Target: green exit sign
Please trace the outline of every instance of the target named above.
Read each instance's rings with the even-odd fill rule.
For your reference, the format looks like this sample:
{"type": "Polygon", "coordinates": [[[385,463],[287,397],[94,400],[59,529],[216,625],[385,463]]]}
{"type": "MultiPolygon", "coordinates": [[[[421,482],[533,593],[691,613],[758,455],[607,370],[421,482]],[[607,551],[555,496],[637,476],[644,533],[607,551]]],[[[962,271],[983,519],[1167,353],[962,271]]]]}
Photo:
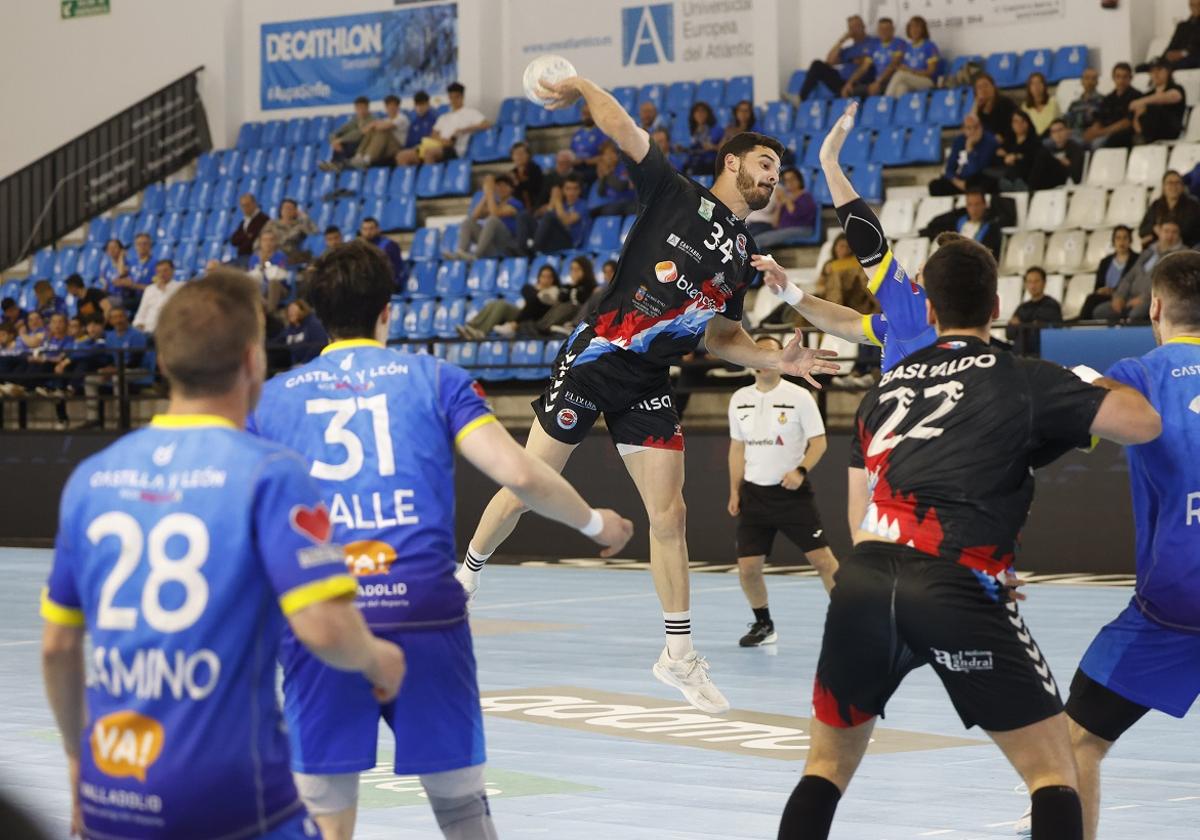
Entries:
{"type": "Polygon", "coordinates": [[[62,19],[68,19],[98,15],[110,13],[110,0],[61,0],[60,6],[62,19]]]}

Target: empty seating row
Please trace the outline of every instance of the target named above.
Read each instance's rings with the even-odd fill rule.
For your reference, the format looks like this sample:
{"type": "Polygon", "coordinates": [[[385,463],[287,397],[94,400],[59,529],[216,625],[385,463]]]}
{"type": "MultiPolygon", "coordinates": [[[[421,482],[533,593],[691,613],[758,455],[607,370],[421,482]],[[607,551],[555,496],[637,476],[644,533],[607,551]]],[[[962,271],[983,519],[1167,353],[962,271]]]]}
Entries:
{"type": "Polygon", "coordinates": [[[219,191],[212,201],[221,201],[228,197],[225,189],[241,192],[252,192],[256,184],[272,183],[285,179],[297,185],[294,189],[312,190],[312,195],[321,196],[339,190],[375,196],[405,196],[432,197],[469,194],[471,183],[471,161],[463,159],[414,167],[374,167],[366,170],[348,169],[338,173],[308,169],[299,172],[286,169],[272,169],[263,165],[259,150],[246,155],[232,149],[215,161],[216,152],[207,160],[198,161],[196,178],[191,182],[178,182],[165,188],[157,185],[147,189],[143,205],[154,209],[202,206],[211,190],[219,191]]]}

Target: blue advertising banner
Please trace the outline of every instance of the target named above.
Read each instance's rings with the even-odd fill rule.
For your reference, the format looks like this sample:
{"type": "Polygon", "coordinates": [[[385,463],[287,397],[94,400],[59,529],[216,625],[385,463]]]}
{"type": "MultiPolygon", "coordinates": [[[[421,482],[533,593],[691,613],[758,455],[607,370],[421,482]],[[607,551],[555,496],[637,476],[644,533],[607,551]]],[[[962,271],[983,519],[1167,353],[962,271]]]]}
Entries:
{"type": "Polygon", "coordinates": [[[447,3],[372,13],[264,24],[261,28],[261,109],[266,110],[347,104],[363,94],[376,102],[390,93],[405,97],[421,89],[438,95],[457,77],[457,4],[447,3]]]}

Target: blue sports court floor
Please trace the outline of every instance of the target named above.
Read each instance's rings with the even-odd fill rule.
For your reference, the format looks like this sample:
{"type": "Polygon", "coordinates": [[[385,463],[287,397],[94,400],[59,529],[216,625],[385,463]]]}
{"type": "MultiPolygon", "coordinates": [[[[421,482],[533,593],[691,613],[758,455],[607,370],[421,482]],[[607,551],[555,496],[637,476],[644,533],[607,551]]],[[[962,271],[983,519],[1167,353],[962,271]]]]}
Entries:
{"type": "MultiPolygon", "coordinates": [[[[724,722],[701,717],[651,677],[650,668],[662,645],[660,613],[646,572],[564,567],[498,566],[487,569],[474,614],[481,683],[485,698],[493,813],[502,837],[565,840],[726,840],[775,837],[778,816],[801,769],[811,683],[826,601],[819,583],[809,576],[777,576],[770,579],[771,606],[781,637],[777,647],[745,651],[735,645],[749,617],[735,575],[719,572],[693,575],[693,618],[699,650],[711,661],[713,677],[735,706],[724,722]]],[[[952,839],[1013,837],[1011,825],[1028,803],[1014,772],[979,732],[964,732],[932,673],[926,668],[907,679],[877,732],[877,742],[840,808],[832,836],[841,840],[888,840],[928,837],[952,839]]],[[[0,784],[43,816],[59,838],[67,837],[65,766],[40,685],[36,601],[50,556],[46,551],[0,549],[0,710],[0,784]]],[[[1178,721],[1152,712],[1118,745],[1106,765],[1101,838],[1196,838],[1200,821],[1200,719],[1178,721]]],[[[1126,587],[1058,583],[1029,586],[1024,614],[1064,689],[1094,631],[1118,612],[1130,596],[1126,587]]],[[[396,779],[385,768],[364,777],[358,837],[387,839],[440,837],[414,779],[396,779]]]]}

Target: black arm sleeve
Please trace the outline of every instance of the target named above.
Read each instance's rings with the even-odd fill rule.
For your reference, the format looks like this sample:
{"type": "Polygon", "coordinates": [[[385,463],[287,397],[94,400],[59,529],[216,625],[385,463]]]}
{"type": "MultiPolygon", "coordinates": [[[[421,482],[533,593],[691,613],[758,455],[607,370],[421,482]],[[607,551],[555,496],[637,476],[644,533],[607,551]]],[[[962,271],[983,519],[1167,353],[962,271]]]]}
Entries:
{"type": "Polygon", "coordinates": [[[848,243],[862,266],[866,268],[876,265],[882,260],[889,250],[889,245],[878,218],[862,198],[856,198],[847,204],[835,209],[841,226],[847,237],[848,243]]]}

